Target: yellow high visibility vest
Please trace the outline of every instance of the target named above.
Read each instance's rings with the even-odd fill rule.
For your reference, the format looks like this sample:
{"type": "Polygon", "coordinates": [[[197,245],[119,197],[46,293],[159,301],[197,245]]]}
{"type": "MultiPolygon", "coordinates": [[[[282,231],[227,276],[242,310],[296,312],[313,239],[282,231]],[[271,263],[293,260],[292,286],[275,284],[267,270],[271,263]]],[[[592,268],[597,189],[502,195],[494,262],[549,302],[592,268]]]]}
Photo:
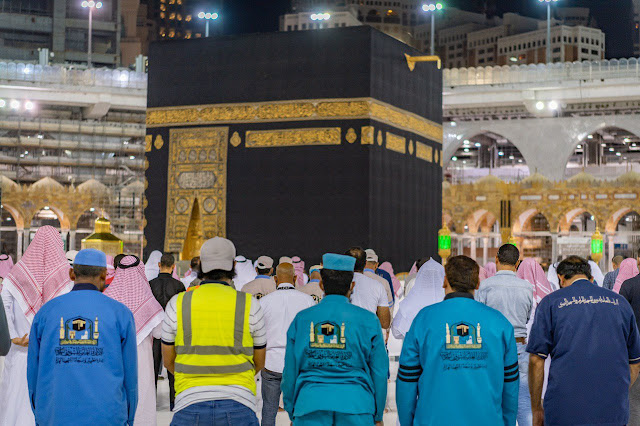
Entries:
{"type": "Polygon", "coordinates": [[[249,320],[252,298],[250,294],[239,292],[228,286],[214,284],[200,285],[192,291],[180,293],[177,300],[177,333],[175,343],[176,356],[175,365],[175,390],[177,395],[189,388],[199,386],[232,385],[244,386],[256,394],[255,375],[255,367],[253,359],[253,339],[250,332],[249,320]]]}

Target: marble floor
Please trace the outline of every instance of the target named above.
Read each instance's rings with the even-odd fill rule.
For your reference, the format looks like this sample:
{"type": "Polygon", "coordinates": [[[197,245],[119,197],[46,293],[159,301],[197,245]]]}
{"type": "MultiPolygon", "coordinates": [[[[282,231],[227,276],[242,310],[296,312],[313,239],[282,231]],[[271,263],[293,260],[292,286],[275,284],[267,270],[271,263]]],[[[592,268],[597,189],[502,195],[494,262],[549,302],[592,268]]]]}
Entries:
{"type": "MultiPolygon", "coordinates": [[[[173,413],[169,411],[168,384],[168,380],[160,380],[158,384],[157,411],[157,426],[168,426],[172,420],[173,413]]],[[[397,419],[395,403],[395,377],[397,370],[397,362],[391,362],[391,377],[388,390],[387,405],[387,411],[384,417],[384,424],[388,426],[392,426],[396,425],[396,419],[397,419]]],[[[276,420],[278,426],[290,426],[289,418],[286,412],[280,412],[276,420]]]]}

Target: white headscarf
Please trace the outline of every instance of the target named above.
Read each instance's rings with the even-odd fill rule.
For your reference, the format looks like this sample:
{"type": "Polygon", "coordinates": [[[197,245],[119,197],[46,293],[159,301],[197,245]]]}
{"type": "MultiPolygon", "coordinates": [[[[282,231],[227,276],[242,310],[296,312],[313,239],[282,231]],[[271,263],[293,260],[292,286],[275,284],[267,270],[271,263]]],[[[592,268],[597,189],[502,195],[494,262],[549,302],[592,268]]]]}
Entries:
{"type": "Polygon", "coordinates": [[[554,292],[560,288],[559,278],[558,280],[556,266],[557,268],[557,264],[551,264],[549,267],[547,274],[547,279],[551,285],[554,292]]]}
{"type": "Polygon", "coordinates": [[[602,287],[604,280],[604,275],[599,267],[594,261],[590,260],[589,259],[589,264],[591,268],[591,274],[593,277],[595,282],[598,286],[602,287]]]}
{"type": "Polygon", "coordinates": [[[444,299],[445,293],[443,286],[445,275],[445,269],[441,264],[431,259],[421,267],[416,276],[415,281],[409,297],[407,297],[400,302],[398,311],[393,320],[392,329],[393,335],[398,339],[403,339],[417,314],[425,307],[440,302],[444,299]]]}
{"type": "Polygon", "coordinates": [[[256,278],[257,274],[256,270],[254,268],[252,261],[243,256],[237,256],[235,259],[236,263],[235,270],[236,276],[233,281],[237,291],[241,291],[243,286],[256,278]]]}
{"type": "Polygon", "coordinates": [[[158,277],[159,273],[159,263],[161,259],[162,255],[161,251],[155,250],[150,255],[145,265],[145,272],[148,282],[158,277]]]}

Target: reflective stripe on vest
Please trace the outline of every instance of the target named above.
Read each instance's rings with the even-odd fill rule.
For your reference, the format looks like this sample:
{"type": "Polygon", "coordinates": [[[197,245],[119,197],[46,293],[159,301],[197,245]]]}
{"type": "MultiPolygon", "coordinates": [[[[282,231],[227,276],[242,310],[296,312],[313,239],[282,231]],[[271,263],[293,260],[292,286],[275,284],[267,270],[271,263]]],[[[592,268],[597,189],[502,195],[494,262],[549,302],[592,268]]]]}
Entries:
{"type": "Polygon", "coordinates": [[[252,300],[251,295],[237,291],[230,287],[212,283],[197,287],[193,290],[179,294],[176,306],[178,327],[175,343],[176,358],[175,363],[175,383],[176,395],[191,387],[206,386],[222,386],[233,385],[246,387],[255,394],[255,368],[253,358],[253,338],[250,332],[249,320],[252,300]]]}
{"type": "MultiPolygon", "coordinates": [[[[234,318],[234,346],[216,346],[218,345],[204,346],[192,345],[192,338],[193,334],[191,312],[192,299],[195,292],[192,291],[185,294],[182,303],[182,320],[184,340],[184,346],[180,346],[176,347],[176,354],[220,355],[253,355],[253,347],[243,347],[243,341],[244,321],[246,305],[246,293],[237,292],[235,313],[234,318]]],[[[224,374],[224,372],[203,373],[206,374],[224,374]]],[[[239,372],[247,370],[239,370],[237,371],[226,371],[229,372],[239,372]]]]}

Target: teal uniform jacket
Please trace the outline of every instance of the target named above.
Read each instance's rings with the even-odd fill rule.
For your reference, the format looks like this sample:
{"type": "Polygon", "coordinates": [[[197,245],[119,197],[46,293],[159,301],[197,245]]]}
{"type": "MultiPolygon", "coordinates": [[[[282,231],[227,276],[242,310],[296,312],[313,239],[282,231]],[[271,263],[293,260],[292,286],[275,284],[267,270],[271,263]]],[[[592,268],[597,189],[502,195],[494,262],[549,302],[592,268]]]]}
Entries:
{"type": "Polygon", "coordinates": [[[418,425],[477,426],[515,425],[518,405],[519,374],[517,353],[513,327],[501,313],[474,300],[470,293],[451,293],[446,296],[444,301],[421,309],[404,340],[400,361],[396,390],[396,397],[399,419],[402,426],[418,425]]]}
{"type": "Polygon", "coordinates": [[[287,333],[287,343],[282,383],[282,388],[285,408],[291,419],[320,411],[330,411],[348,414],[370,414],[377,422],[382,420],[385,408],[389,362],[385,348],[379,320],[374,314],[351,304],[345,296],[328,295],[317,305],[301,312],[296,316],[287,333]]]}

